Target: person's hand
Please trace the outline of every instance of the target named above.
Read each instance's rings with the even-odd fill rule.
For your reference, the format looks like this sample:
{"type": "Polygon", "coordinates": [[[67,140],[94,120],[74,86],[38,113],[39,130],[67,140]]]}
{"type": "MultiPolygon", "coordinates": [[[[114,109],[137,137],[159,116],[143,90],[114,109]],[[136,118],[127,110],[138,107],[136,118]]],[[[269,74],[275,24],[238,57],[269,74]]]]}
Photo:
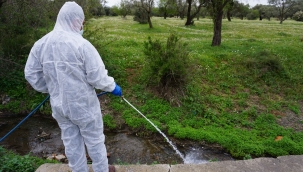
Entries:
{"type": "Polygon", "coordinates": [[[116,96],[120,96],[121,98],[122,94],[122,90],[119,85],[118,86],[117,83],[115,88],[111,93],[116,96]]]}

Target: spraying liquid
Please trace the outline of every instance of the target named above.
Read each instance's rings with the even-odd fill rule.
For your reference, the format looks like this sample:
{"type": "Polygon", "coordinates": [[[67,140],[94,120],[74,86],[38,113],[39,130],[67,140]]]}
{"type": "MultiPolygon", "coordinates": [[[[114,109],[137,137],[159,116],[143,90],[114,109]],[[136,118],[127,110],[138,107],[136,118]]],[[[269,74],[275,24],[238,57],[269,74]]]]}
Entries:
{"type": "Polygon", "coordinates": [[[183,162],[187,162],[186,161],[183,155],[177,148],[167,137],[159,128],[155,125],[146,117],[138,110],[123,97],[121,98],[126,102],[141,115],[153,126],[154,126],[159,133],[162,134],[162,135],[173,148],[178,155],[182,158],[183,162]]]}

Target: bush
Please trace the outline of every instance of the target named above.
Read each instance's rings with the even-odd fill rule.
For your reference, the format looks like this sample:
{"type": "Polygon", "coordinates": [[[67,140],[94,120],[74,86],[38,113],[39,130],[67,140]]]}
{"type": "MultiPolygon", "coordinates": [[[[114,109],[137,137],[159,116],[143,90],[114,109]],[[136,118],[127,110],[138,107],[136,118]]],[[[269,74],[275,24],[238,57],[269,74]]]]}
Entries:
{"type": "Polygon", "coordinates": [[[148,40],[144,44],[145,48],[144,52],[146,56],[148,75],[147,78],[149,78],[149,83],[159,86],[162,91],[167,88],[181,88],[187,79],[189,54],[186,48],[187,44],[180,43],[178,37],[174,34],[172,34],[168,37],[166,45],[165,45],[158,40],[153,41],[149,36],[148,40]]]}
{"type": "Polygon", "coordinates": [[[266,51],[260,51],[256,56],[256,58],[248,59],[246,63],[247,68],[253,70],[253,73],[257,74],[258,77],[261,78],[268,75],[272,76],[281,77],[287,78],[287,74],[284,68],[280,59],[276,56],[270,52],[266,51]]]}
{"type": "Polygon", "coordinates": [[[7,151],[1,147],[0,148],[0,172],[33,172],[41,165],[48,162],[49,163],[50,162],[54,163],[56,161],[45,160],[32,156],[29,155],[21,156],[8,151],[7,151]]]}
{"type": "Polygon", "coordinates": [[[303,21],[303,11],[299,11],[297,12],[293,15],[292,19],[298,21],[303,21]]]}
{"type": "Polygon", "coordinates": [[[139,22],[141,24],[147,24],[148,22],[148,14],[141,8],[137,8],[139,9],[136,9],[133,20],[139,22]]]}
{"type": "Polygon", "coordinates": [[[254,20],[258,18],[259,16],[259,14],[258,10],[253,10],[248,14],[246,15],[248,16],[246,16],[248,20],[254,20]]]}

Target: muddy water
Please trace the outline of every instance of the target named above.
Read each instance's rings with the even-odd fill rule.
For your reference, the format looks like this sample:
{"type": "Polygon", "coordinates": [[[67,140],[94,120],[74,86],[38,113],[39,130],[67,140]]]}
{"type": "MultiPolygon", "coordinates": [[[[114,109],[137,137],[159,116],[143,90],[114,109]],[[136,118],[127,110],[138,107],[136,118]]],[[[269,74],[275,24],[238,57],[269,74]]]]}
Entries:
{"type": "MultiPolygon", "coordinates": [[[[168,143],[164,141],[160,134],[151,138],[142,138],[135,135],[137,134],[129,134],[127,128],[119,131],[113,132],[105,131],[107,152],[110,154],[109,159],[109,164],[150,164],[154,163],[169,164],[183,163],[182,159],[179,157],[168,143]]],[[[60,138],[60,130],[55,120],[47,118],[35,117],[31,117],[0,144],[2,146],[10,150],[12,150],[22,155],[31,153],[33,155],[44,158],[54,154],[64,154],[64,147],[61,139],[60,138]],[[40,139],[37,137],[41,131],[50,134],[50,138],[40,139]]],[[[231,156],[225,153],[220,149],[202,146],[194,143],[178,141],[177,146],[179,150],[185,157],[187,163],[196,163],[194,164],[206,163],[210,161],[217,161],[234,160],[231,156]]],[[[24,118],[0,118],[0,137],[2,137],[24,118]]]]}

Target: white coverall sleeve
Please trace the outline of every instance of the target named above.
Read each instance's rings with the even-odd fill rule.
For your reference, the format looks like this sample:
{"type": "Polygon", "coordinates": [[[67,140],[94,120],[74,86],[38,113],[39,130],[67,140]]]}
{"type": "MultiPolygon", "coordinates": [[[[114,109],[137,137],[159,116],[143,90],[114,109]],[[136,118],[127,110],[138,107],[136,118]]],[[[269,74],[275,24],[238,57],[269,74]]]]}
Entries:
{"type": "Polygon", "coordinates": [[[100,89],[107,92],[112,92],[115,88],[116,85],[113,77],[108,76],[108,72],[105,68],[105,66],[98,52],[92,44],[87,41],[83,48],[84,66],[86,70],[86,78],[89,84],[98,89],[100,89]]]}
{"type": "Polygon", "coordinates": [[[48,93],[47,84],[46,86],[45,78],[43,73],[43,69],[41,64],[35,55],[32,49],[27,60],[26,65],[24,70],[25,76],[25,78],[36,91],[44,93],[48,93]]]}

